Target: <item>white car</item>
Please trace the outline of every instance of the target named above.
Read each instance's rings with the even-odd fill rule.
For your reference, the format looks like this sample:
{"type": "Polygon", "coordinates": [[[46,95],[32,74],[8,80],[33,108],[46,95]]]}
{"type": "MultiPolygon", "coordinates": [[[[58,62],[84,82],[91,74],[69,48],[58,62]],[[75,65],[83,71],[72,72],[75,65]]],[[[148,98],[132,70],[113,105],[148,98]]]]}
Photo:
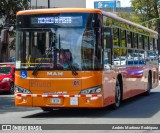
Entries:
{"type": "Polygon", "coordinates": [[[126,59],[124,58],[118,57],[120,58],[116,58],[113,60],[113,64],[117,66],[122,65],[126,65],[126,59]]]}

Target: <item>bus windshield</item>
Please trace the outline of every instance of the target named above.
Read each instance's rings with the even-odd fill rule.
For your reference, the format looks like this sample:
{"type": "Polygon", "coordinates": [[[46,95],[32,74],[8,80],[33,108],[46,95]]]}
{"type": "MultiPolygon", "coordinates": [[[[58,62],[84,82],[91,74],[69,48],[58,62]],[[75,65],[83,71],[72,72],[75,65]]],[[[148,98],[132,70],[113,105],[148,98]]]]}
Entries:
{"type": "MultiPolygon", "coordinates": [[[[24,27],[19,30],[17,30],[17,45],[19,46],[16,46],[18,52],[16,57],[17,59],[21,64],[21,68],[32,69],[34,69],[40,62],[39,70],[43,69],[66,70],[71,70],[71,66],[75,68],[77,70],[97,70],[102,69],[102,50],[101,41],[99,41],[101,34],[101,28],[97,27],[77,27],[78,23],[75,27],[66,27],[62,26],[62,27],[53,26],[53,29],[49,24],[49,28],[43,28],[45,29],[38,28],[35,25],[35,21],[33,26],[37,28],[29,28],[25,29],[24,27]]],[[[88,20],[86,21],[90,21],[92,20],[88,20]]]]}

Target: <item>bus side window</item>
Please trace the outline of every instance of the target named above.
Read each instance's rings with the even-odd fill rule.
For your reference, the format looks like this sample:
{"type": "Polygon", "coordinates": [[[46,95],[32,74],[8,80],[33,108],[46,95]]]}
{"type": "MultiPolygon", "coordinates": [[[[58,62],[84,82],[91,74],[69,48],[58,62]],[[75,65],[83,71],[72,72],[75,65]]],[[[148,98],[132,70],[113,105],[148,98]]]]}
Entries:
{"type": "Polygon", "coordinates": [[[113,40],[112,35],[112,29],[109,27],[104,27],[104,52],[105,50],[104,55],[104,60],[107,60],[108,64],[112,64],[112,55],[111,57],[112,53],[111,54],[113,43],[112,38],[113,40]]]}

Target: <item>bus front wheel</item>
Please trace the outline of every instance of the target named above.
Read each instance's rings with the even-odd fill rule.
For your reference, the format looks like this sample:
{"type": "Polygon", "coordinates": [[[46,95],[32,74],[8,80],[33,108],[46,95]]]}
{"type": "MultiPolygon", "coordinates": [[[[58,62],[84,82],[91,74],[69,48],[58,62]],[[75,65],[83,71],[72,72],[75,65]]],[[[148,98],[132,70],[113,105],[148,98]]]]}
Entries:
{"type": "Polygon", "coordinates": [[[118,78],[116,82],[115,93],[115,103],[113,105],[113,109],[117,109],[120,105],[121,101],[121,89],[120,84],[118,78]]]}

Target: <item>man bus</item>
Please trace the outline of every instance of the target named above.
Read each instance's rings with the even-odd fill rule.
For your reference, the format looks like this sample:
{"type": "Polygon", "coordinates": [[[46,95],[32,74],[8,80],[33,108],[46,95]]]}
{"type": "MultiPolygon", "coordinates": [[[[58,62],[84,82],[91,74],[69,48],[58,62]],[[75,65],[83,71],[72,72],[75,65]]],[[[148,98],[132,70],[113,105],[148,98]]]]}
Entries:
{"type": "Polygon", "coordinates": [[[157,40],[158,36],[157,32],[119,17],[113,14],[102,11],[98,9],[68,8],[58,8],[54,9],[42,9],[21,11],[17,13],[16,36],[16,60],[15,83],[15,102],[16,106],[27,106],[40,107],[45,111],[49,111],[55,108],[101,108],[112,104],[114,108],[118,108],[122,100],[129,98],[142,93],[149,95],[151,89],[158,86],[158,65],[157,40]],[[148,53],[154,53],[155,57],[151,58],[148,53]]]}

